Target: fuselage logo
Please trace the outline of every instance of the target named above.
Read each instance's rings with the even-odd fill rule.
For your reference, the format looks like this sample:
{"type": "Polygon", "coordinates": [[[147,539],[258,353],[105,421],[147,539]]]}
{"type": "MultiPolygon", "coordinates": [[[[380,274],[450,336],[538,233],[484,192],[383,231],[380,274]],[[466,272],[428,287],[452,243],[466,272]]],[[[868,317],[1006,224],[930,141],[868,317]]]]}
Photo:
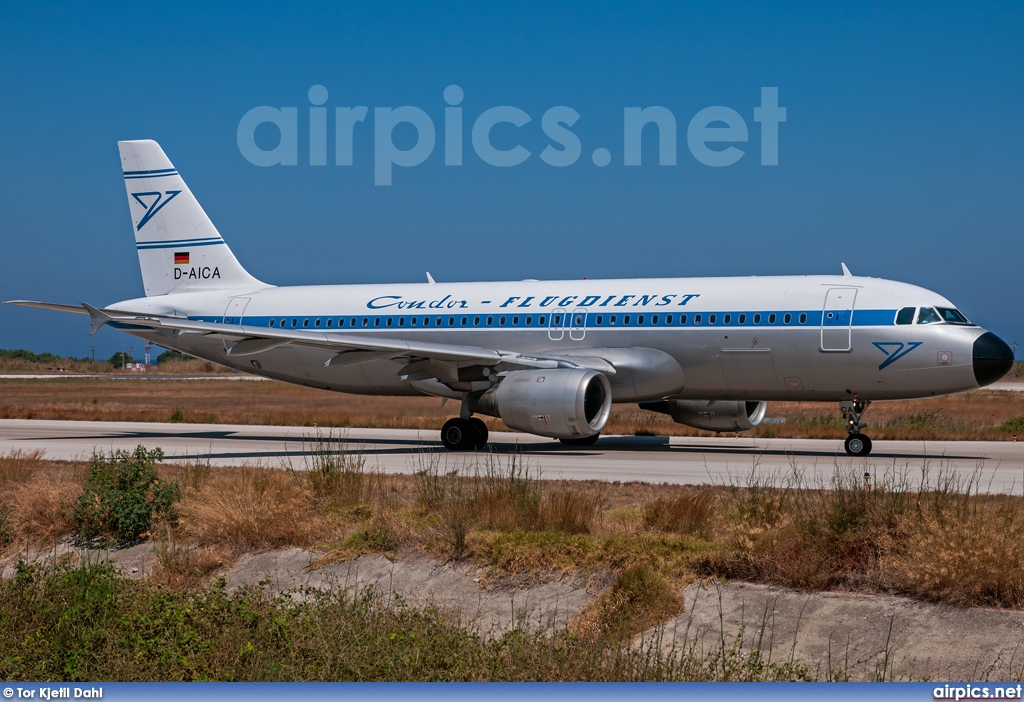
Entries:
{"type": "Polygon", "coordinates": [[[132,197],[141,205],[145,212],[145,214],[137,225],[137,231],[141,229],[153,216],[176,196],[181,192],[180,190],[159,192],[160,191],[133,193],[132,197]]]}
{"type": "Polygon", "coordinates": [[[893,363],[905,356],[924,343],[922,342],[872,342],[872,344],[886,355],[886,359],[879,365],[878,369],[882,370],[893,363]]]}

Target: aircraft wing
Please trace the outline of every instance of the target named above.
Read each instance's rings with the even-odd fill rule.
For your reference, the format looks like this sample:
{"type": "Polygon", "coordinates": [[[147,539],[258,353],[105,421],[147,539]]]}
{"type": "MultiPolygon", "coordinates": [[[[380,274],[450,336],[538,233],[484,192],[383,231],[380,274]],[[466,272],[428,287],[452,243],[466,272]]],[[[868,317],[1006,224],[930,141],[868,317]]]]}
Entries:
{"type": "Polygon", "coordinates": [[[350,333],[246,326],[189,320],[184,318],[97,308],[87,303],[76,306],[18,300],[10,304],[90,315],[92,334],[105,324],[124,330],[150,329],[171,334],[194,333],[236,342],[226,351],[229,356],[253,356],[285,345],[311,347],[336,352],[324,365],[347,365],[379,359],[409,360],[399,375],[408,380],[421,380],[436,378],[444,382],[457,377],[457,368],[473,365],[490,367],[498,372],[530,368],[588,368],[614,376],[615,367],[600,358],[574,358],[569,356],[524,354],[514,351],[463,345],[415,341],[350,333]]]}

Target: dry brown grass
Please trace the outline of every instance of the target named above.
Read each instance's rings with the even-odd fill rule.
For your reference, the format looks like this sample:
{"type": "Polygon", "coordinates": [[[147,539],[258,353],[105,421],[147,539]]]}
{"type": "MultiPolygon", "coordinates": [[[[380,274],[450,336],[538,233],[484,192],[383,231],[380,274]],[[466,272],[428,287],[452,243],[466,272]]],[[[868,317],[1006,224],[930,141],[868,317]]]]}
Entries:
{"type": "Polygon", "coordinates": [[[199,490],[188,490],[179,508],[182,534],[202,546],[220,546],[239,552],[290,546],[309,546],[312,541],[310,530],[309,496],[293,477],[282,471],[245,467],[220,470],[203,483],[199,490]]]}
{"type": "Polygon", "coordinates": [[[0,457],[0,515],[6,523],[7,540],[12,547],[27,548],[50,545],[57,538],[73,532],[74,528],[69,518],[70,506],[81,491],[85,476],[85,464],[46,461],[41,452],[15,451],[0,457]]]}
{"type": "Polygon", "coordinates": [[[6,490],[15,485],[19,485],[31,481],[42,463],[44,453],[42,450],[26,451],[17,449],[7,454],[0,456],[0,490],[6,490]]]}
{"type": "Polygon", "coordinates": [[[941,518],[928,514],[905,525],[906,537],[892,556],[890,565],[902,590],[920,599],[962,606],[983,605],[1024,609],[1024,517],[1019,506],[997,501],[985,501],[975,505],[972,514],[941,518]]]}
{"type": "Polygon", "coordinates": [[[715,494],[712,490],[702,489],[696,491],[686,490],[674,496],[665,496],[659,497],[644,507],[643,514],[644,523],[648,528],[664,531],[706,537],[710,535],[712,514],[715,503],[715,494]]]}
{"type": "Polygon", "coordinates": [[[600,639],[627,641],[641,633],[669,620],[683,611],[683,600],[663,575],[650,567],[640,565],[630,567],[620,574],[613,585],[602,593],[596,600],[585,607],[570,625],[570,631],[587,640],[600,639]]]}
{"type": "MultiPolygon", "coordinates": [[[[962,477],[939,466],[919,491],[903,473],[878,474],[879,483],[868,490],[856,474],[839,474],[826,485],[804,485],[795,477],[774,482],[750,476],[750,486],[701,488],[540,480],[519,458],[487,457],[467,474],[443,473],[430,463],[416,476],[393,476],[364,471],[356,455],[326,450],[318,469],[308,472],[247,468],[212,469],[203,463],[161,466],[161,478],[178,481],[184,488],[177,528],[164,523],[154,530],[158,553],[158,579],[176,587],[193,587],[243,551],[295,546],[328,550],[328,560],[348,559],[364,553],[388,553],[405,544],[448,558],[470,558],[496,575],[553,577],[559,573],[626,573],[639,568],[633,580],[658,590],[662,578],[677,584],[698,576],[724,577],[792,587],[898,593],[945,604],[1024,608],[1024,497],[977,494],[977,476],[962,477]]],[[[85,464],[47,461],[38,454],[15,453],[0,457],[0,525],[9,551],[44,547],[75,530],[67,516],[83,485],[85,464]]],[[[637,605],[622,587],[590,614],[599,636],[626,621],[625,632],[648,621],[651,612],[671,610],[668,606],[637,605]]]]}

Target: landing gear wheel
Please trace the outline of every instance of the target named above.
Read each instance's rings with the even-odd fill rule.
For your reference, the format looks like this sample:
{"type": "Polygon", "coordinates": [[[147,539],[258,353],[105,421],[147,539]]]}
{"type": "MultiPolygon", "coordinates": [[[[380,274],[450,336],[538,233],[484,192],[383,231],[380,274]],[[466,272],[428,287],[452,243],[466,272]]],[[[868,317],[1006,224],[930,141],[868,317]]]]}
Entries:
{"type": "Polygon", "coordinates": [[[457,451],[480,450],[486,445],[488,438],[488,430],[483,421],[476,418],[465,419],[459,418],[452,418],[443,425],[441,432],[441,439],[444,446],[450,450],[457,451]]]}
{"type": "Polygon", "coordinates": [[[471,428],[475,431],[476,437],[473,447],[476,450],[481,450],[487,445],[489,433],[486,424],[478,418],[473,417],[468,420],[468,422],[471,428]]]}
{"type": "Polygon", "coordinates": [[[443,426],[441,432],[441,439],[443,444],[447,449],[455,451],[462,451],[471,449],[475,444],[477,437],[477,432],[470,422],[461,418],[451,418],[443,426]]]}
{"type": "Polygon", "coordinates": [[[600,432],[587,437],[577,438],[560,438],[559,440],[563,445],[570,446],[591,446],[595,444],[600,436],[600,432]]]}
{"type": "Polygon", "coordinates": [[[871,452],[872,444],[871,440],[866,435],[858,433],[853,433],[848,436],[844,445],[846,451],[850,456],[859,457],[867,456],[871,452]]]}

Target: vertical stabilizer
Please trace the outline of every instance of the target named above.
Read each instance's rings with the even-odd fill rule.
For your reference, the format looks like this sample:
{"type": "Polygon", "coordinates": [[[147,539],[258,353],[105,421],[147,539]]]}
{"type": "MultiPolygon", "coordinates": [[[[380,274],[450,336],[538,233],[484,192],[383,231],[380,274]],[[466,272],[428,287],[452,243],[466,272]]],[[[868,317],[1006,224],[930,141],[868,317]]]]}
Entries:
{"type": "Polygon", "coordinates": [[[153,140],[118,141],[122,166],[145,290],[147,296],[210,290],[224,290],[253,289],[268,286],[251,276],[239,263],[160,146],[153,140]]]}

